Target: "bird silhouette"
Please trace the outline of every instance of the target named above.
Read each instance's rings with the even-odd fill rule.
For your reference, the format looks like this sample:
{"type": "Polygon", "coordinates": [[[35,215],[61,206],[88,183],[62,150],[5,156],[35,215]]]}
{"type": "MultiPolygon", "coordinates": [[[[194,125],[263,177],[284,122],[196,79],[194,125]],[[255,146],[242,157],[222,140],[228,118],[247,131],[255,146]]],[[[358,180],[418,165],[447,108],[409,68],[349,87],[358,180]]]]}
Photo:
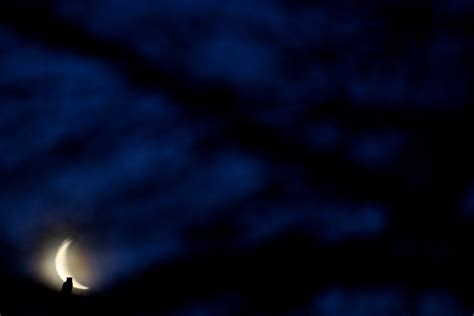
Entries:
{"type": "Polygon", "coordinates": [[[60,293],[64,295],[71,295],[73,286],[73,282],[72,277],[67,277],[67,280],[63,283],[62,288],[60,293]]]}

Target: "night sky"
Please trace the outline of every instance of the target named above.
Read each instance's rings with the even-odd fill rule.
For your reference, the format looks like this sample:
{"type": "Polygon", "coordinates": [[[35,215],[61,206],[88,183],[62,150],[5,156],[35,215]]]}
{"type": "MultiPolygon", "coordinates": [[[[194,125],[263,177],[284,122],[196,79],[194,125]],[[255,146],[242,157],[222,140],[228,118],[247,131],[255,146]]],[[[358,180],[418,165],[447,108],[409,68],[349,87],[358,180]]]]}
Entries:
{"type": "Polygon", "coordinates": [[[470,30],[474,29],[474,2],[466,0],[397,1],[211,0],[5,0],[0,5],[0,315],[168,315],[177,316],[232,315],[349,316],[372,315],[456,316],[474,313],[474,238],[473,69],[474,43],[470,30]],[[40,275],[38,266],[45,249],[53,249],[68,237],[89,256],[91,292],[65,301],[40,275]]]}

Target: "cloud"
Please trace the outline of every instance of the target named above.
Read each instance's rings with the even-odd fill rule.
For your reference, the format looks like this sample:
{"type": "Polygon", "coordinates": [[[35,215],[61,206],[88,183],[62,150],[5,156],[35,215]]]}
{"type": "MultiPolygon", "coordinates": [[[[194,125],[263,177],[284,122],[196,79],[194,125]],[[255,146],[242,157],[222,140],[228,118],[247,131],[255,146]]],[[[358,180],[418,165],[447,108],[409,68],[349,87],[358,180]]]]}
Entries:
{"type": "Polygon", "coordinates": [[[410,314],[422,316],[434,315],[438,316],[451,315],[463,315],[465,307],[461,303],[451,296],[443,293],[440,291],[436,292],[424,291],[419,295],[409,298],[399,289],[387,287],[388,288],[364,289],[359,289],[351,290],[339,288],[332,288],[323,293],[316,298],[313,312],[322,316],[346,316],[371,315],[379,314],[388,315],[397,315],[410,314]]]}
{"type": "Polygon", "coordinates": [[[367,168],[389,168],[401,163],[406,146],[406,136],[396,131],[373,131],[354,139],[353,145],[349,150],[349,157],[359,164],[367,168]]]}

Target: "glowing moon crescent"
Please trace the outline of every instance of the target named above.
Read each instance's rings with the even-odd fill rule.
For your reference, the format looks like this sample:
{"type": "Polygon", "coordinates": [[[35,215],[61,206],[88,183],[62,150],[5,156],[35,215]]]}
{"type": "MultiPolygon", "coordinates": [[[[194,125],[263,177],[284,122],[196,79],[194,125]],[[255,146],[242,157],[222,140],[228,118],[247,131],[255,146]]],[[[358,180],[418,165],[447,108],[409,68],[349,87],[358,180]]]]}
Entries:
{"type": "MultiPolygon", "coordinates": [[[[65,239],[59,247],[55,258],[55,263],[56,271],[59,277],[64,281],[66,281],[67,277],[72,277],[72,276],[68,269],[66,257],[68,248],[72,241],[71,239],[65,239]]],[[[73,283],[73,287],[78,289],[87,290],[90,288],[86,286],[79,283],[78,281],[74,280],[73,283]]]]}

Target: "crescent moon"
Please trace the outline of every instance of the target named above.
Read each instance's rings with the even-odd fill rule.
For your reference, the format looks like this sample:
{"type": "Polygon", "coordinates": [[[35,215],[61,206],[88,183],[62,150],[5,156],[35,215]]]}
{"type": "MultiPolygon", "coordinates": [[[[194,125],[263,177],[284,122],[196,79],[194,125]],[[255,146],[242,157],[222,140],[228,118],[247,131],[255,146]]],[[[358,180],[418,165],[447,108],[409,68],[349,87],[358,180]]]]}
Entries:
{"type": "MultiPolygon", "coordinates": [[[[71,239],[65,239],[61,244],[58,249],[55,259],[55,263],[56,271],[59,277],[65,282],[67,278],[72,276],[68,268],[67,263],[67,251],[72,241],[71,239]]],[[[83,285],[74,279],[73,286],[74,288],[84,290],[88,290],[90,287],[83,285]]]]}

